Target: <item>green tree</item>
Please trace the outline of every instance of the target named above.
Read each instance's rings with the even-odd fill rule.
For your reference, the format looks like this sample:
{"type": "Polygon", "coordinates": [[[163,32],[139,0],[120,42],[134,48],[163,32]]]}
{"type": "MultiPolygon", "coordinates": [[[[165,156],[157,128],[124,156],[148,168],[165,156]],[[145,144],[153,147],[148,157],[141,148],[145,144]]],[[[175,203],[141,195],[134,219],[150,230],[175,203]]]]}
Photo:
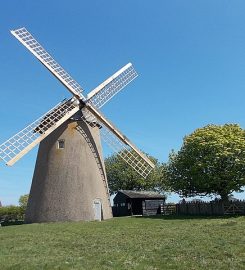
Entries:
{"type": "Polygon", "coordinates": [[[163,183],[162,164],[156,159],[150,156],[147,157],[155,164],[155,167],[145,180],[142,176],[141,176],[130,166],[117,154],[113,154],[115,155],[110,156],[105,159],[105,164],[108,182],[110,193],[113,193],[119,190],[152,190],[162,192],[164,191],[163,187],[163,183]]]}
{"type": "Polygon", "coordinates": [[[27,205],[29,196],[29,194],[25,194],[25,195],[20,196],[19,200],[19,204],[22,209],[25,210],[26,210],[27,205]]]}
{"type": "Polygon", "coordinates": [[[168,186],[174,191],[185,197],[199,195],[220,195],[222,200],[227,200],[232,191],[241,191],[241,187],[245,185],[245,130],[235,124],[227,124],[222,126],[210,125],[204,127],[196,130],[195,132],[184,138],[183,146],[181,148],[177,153],[171,152],[169,160],[165,171],[168,181],[168,186]]]}

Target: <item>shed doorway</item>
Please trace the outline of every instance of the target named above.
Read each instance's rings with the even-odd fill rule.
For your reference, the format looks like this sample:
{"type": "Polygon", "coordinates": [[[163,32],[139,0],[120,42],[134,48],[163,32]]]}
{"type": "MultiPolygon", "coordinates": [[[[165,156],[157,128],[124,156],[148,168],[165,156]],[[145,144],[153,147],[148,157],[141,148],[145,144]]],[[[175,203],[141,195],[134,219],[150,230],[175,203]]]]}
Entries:
{"type": "Polygon", "coordinates": [[[143,214],[142,205],[142,199],[137,199],[133,200],[133,202],[131,208],[132,206],[132,215],[141,215],[143,214]]]}

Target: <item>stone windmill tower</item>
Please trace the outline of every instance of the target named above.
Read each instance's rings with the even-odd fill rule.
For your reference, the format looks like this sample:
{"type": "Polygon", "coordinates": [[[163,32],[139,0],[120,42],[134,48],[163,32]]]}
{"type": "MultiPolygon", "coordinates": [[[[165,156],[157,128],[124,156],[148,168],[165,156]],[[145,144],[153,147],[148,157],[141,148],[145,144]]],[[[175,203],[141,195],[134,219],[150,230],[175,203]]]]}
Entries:
{"type": "Polygon", "coordinates": [[[137,76],[135,71],[130,63],[125,66],[89,93],[86,97],[82,94],[83,90],[79,84],[56,62],[24,27],[10,32],[68,89],[73,97],[61,102],[45,114],[12,137],[0,145],[0,158],[5,161],[7,165],[12,165],[40,142],[33,178],[26,214],[26,222],[42,222],[76,220],[96,220],[107,219],[112,217],[106,173],[102,153],[101,138],[106,142],[131,166],[142,176],[146,177],[154,167],[153,163],[124,136],[99,110],[104,104],[137,76]]]}

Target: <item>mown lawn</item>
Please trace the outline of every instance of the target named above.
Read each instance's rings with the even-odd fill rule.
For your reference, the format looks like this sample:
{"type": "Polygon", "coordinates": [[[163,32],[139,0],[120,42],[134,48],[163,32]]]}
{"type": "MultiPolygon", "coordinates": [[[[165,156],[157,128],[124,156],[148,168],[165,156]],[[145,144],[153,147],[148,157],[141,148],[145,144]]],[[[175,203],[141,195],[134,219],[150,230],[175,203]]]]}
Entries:
{"type": "Polygon", "coordinates": [[[229,218],[157,218],[129,217],[127,218],[115,218],[111,220],[100,222],[75,222],[25,225],[0,227],[0,269],[109,269],[196,269],[223,269],[245,269],[245,217],[229,218]]]}

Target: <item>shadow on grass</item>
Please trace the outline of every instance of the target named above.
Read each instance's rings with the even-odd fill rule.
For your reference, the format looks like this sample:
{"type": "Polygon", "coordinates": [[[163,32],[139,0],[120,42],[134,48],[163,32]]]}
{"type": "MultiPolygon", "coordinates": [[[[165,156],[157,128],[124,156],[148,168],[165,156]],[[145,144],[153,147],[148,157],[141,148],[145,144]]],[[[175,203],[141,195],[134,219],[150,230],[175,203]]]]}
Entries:
{"type": "Polygon", "coordinates": [[[172,220],[179,220],[196,219],[224,219],[237,218],[243,216],[241,215],[229,215],[217,216],[213,216],[195,215],[159,215],[156,215],[152,216],[132,216],[135,218],[152,219],[172,220]]]}
{"type": "Polygon", "coordinates": [[[4,221],[0,223],[2,227],[3,226],[4,227],[5,226],[20,225],[24,224],[24,221],[20,220],[16,220],[14,221],[4,221]]]}

